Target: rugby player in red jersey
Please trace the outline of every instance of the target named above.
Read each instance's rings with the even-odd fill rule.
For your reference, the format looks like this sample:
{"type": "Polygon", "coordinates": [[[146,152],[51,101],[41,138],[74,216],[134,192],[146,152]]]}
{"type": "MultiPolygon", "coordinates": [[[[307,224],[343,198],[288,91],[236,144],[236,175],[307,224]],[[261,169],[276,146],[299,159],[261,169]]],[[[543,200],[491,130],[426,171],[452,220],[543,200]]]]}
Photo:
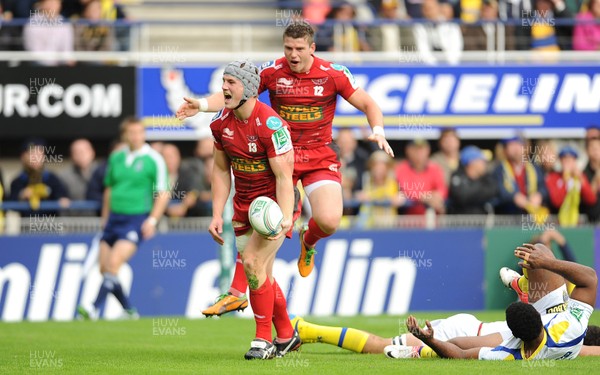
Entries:
{"type": "Polygon", "coordinates": [[[212,189],[213,197],[213,218],[208,230],[215,241],[222,245],[223,211],[230,192],[232,173],[235,179],[234,213],[232,221],[236,236],[236,245],[241,258],[250,289],[250,300],[256,324],[256,334],[250,349],[245,355],[245,359],[269,359],[297,349],[301,344],[298,333],[294,331],[288,317],[285,298],[272,274],[275,257],[286,235],[291,237],[292,219],[294,204],[293,166],[293,148],[287,125],[269,106],[257,100],[257,92],[260,80],[258,67],[248,61],[236,61],[228,65],[224,71],[222,88],[225,106],[213,119],[210,126],[214,139],[214,163],[212,189]],[[284,215],[279,234],[267,238],[254,231],[249,223],[248,212],[250,204],[259,196],[267,196],[277,201],[284,215]],[[273,322],[278,336],[273,341],[271,332],[273,322]]]}
{"type": "MultiPolygon", "coordinates": [[[[373,132],[368,138],[391,156],[395,154],[384,136],[382,112],[373,99],[362,89],[358,87],[350,71],[344,66],[326,61],[315,56],[314,30],[307,22],[297,22],[289,25],[283,33],[284,57],[261,65],[259,94],[268,89],[272,108],[290,125],[295,152],[294,183],[300,180],[307,195],[312,209],[312,217],[300,233],[301,252],[298,261],[299,272],[304,278],[310,274],[314,266],[315,246],[318,240],[332,235],[339,226],[343,210],[340,165],[336,146],[332,139],[332,125],[338,94],[365,114],[373,132]]],[[[234,277],[229,293],[216,301],[214,305],[202,312],[206,315],[219,315],[243,307],[247,285],[238,255],[234,277]]],[[[186,98],[176,114],[180,121],[201,111],[216,111],[223,106],[223,93],[217,93],[201,99],[186,98]]]]}

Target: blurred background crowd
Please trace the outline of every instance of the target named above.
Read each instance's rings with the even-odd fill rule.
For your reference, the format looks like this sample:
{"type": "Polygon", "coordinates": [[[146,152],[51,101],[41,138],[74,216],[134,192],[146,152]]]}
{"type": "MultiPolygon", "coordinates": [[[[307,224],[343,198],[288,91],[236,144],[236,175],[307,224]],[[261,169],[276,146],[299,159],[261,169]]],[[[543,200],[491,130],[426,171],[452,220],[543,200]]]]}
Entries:
{"type": "MultiPolygon", "coordinates": [[[[348,128],[339,130],[335,140],[340,149],[346,216],[358,218],[362,227],[380,227],[393,226],[398,215],[425,215],[429,212],[436,215],[530,215],[532,223],[543,223],[551,215],[556,215],[561,226],[575,226],[582,221],[599,222],[600,215],[600,127],[588,127],[585,141],[535,140],[513,137],[499,140],[493,149],[485,149],[462,141],[454,128],[443,129],[436,143],[420,138],[395,144],[397,159],[392,158],[369,143],[356,139],[364,139],[355,130],[348,128]]],[[[64,209],[57,211],[22,211],[22,215],[47,214],[95,216],[99,210],[68,210],[72,201],[101,202],[105,167],[105,158],[97,158],[92,141],[85,139],[74,140],[70,146],[70,155],[62,157],[43,139],[33,138],[23,142],[19,163],[4,171],[4,201],[27,201],[33,209],[43,200],[59,201],[64,209]]],[[[211,216],[212,137],[197,140],[192,155],[183,155],[177,143],[151,142],[151,146],[161,153],[166,163],[172,200],[166,214],[171,217],[211,216]]],[[[112,142],[110,150],[123,146],[118,142],[112,142]]]]}
{"type": "MultiPolygon", "coordinates": [[[[437,61],[434,52],[442,52],[445,62],[459,63],[462,51],[511,50],[556,51],[561,50],[600,51],[600,0],[350,0],[346,1],[326,0],[298,0],[294,1],[260,0],[276,9],[277,22],[289,22],[285,19],[303,18],[315,25],[317,51],[350,51],[419,52],[421,61],[432,64],[437,61]]],[[[143,6],[144,1],[124,0],[0,0],[0,50],[22,50],[34,52],[62,51],[125,51],[131,48],[131,31],[128,21],[134,21],[135,17],[128,17],[128,6],[143,6]]],[[[43,64],[52,65],[59,62],[46,60],[43,64]]],[[[232,6],[245,3],[237,0],[232,6]]]]}

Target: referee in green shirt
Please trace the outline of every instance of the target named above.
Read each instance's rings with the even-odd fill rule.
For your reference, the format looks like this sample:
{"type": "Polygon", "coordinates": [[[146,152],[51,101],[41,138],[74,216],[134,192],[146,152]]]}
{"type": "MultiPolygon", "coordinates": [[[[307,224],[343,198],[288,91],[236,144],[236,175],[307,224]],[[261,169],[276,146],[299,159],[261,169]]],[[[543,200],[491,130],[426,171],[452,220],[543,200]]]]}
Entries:
{"type": "Polygon", "coordinates": [[[103,276],[103,282],[93,306],[78,306],[78,313],[85,319],[97,319],[108,294],[112,293],[122,305],[129,318],[138,318],[137,311],[130,304],[117,277],[120,267],[132,257],[142,240],[151,238],[155,233],[157,224],[169,201],[167,169],[163,157],[145,142],[145,129],[143,124],[138,118],[127,118],[121,125],[121,136],[126,146],[113,152],[109,157],[104,182],[105,188],[102,210],[102,221],[104,229],[100,244],[100,269],[103,276]]]}

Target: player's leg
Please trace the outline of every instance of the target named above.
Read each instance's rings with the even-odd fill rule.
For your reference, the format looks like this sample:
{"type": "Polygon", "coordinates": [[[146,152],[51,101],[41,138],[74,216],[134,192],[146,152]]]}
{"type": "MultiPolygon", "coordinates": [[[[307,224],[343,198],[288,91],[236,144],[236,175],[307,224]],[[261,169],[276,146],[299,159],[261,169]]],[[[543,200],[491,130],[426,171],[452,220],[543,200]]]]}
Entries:
{"type": "Polygon", "coordinates": [[[384,338],[362,331],[348,327],[334,327],[314,324],[307,322],[302,318],[297,316],[290,316],[294,329],[298,332],[303,343],[324,343],[337,346],[357,353],[382,353],[383,348],[392,343],[392,339],[388,338],[384,338]]]}
{"type": "MultiPolygon", "coordinates": [[[[110,290],[105,285],[103,280],[94,303],[93,304],[83,301],[77,308],[78,315],[84,319],[89,320],[89,319],[96,320],[99,316],[99,308],[103,305],[110,290]]],[[[108,271],[111,247],[105,240],[101,240],[99,246],[99,263],[100,273],[103,274],[108,271]]]]}
{"type": "Polygon", "coordinates": [[[316,182],[304,187],[312,209],[312,216],[309,220],[307,226],[301,230],[300,234],[301,252],[298,262],[300,274],[305,277],[311,273],[314,266],[314,256],[316,252],[315,248],[318,241],[331,235],[337,230],[341,220],[343,209],[343,201],[341,185],[335,181],[326,180],[316,182]]]}
{"type": "Polygon", "coordinates": [[[245,355],[245,359],[269,359],[276,355],[276,347],[272,343],[271,327],[272,323],[275,298],[272,282],[272,275],[268,275],[267,271],[270,263],[274,259],[274,255],[283,241],[283,237],[274,241],[270,241],[251,230],[242,254],[242,259],[250,290],[250,302],[254,315],[256,326],[255,339],[252,341],[250,350],[245,355]]]}
{"type": "Polygon", "coordinates": [[[304,277],[308,276],[314,267],[315,248],[318,241],[333,234],[339,227],[343,211],[343,200],[341,184],[340,162],[334,144],[308,150],[297,150],[295,156],[294,177],[301,180],[312,210],[312,216],[305,227],[300,232],[301,253],[298,262],[299,273],[304,277]]]}
{"type": "Polygon", "coordinates": [[[129,318],[138,318],[139,316],[136,310],[132,307],[128,298],[123,290],[122,286],[118,277],[118,273],[122,265],[128,261],[135,253],[137,249],[137,243],[121,239],[114,244],[111,252],[107,271],[103,275],[105,280],[112,284],[112,288],[111,293],[115,296],[122,306],[129,318]]]}
{"type": "MultiPolygon", "coordinates": [[[[271,276],[271,284],[273,289],[274,297],[273,314],[272,321],[276,331],[276,336],[273,343],[276,347],[276,357],[284,357],[288,352],[298,350],[302,343],[302,342],[298,333],[291,324],[287,310],[287,301],[284,293],[278,284],[276,279],[271,276]]],[[[276,255],[276,253],[274,253],[268,264],[267,271],[267,275],[273,275],[273,266],[276,255]]]]}
{"type": "MultiPolygon", "coordinates": [[[[565,303],[568,299],[568,294],[564,278],[556,273],[543,269],[525,270],[524,275],[517,280],[515,275],[510,284],[513,289],[527,290],[527,299],[528,303],[532,304],[540,314],[550,313],[563,311],[566,307],[565,303]]],[[[547,253],[549,257],[554,257],[553,252],[548,248],[540,243],[535,246],[547,253]]],[[[501,278],[504,283],[511,277],[505,276],[509,274],[504,267],[501,271],[501,278]]],[[[509,270],[515,274],[516,272],[509,270]]]]}
{"type": "MultiPolygon", "coordinates": [[[[247,278],[245,273],[241,255],[248,238],[242,235],[240,236],[236,236],[236,242],[237,254],[233,280],[228,292],[228,293],[218,296],[213,305],[202,311],[205,316],[219,316],[226,313],[236,311],[244,311],[248,306],[248,299],[246,293],[248,286],[247,278]],[[239,243],[241,240],[242,244],[239,243]]],[[[234,228],[238,228],[247,225],[233,220],[232,224],[234,228]]]]}

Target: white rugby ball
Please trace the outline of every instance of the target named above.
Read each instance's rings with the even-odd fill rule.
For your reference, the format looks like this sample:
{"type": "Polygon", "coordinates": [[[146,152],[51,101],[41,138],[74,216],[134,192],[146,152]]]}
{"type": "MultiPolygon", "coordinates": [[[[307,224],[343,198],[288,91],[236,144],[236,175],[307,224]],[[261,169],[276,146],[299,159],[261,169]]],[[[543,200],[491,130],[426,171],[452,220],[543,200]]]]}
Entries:
{"type": "Polygon", "coordinates": [[[264,236],[271,236],[275,235],[281,231],[281,223],[283,219],[283,213],[277,202],[270,198],[265,196],[260,196],[251,203],[248,214],[249,216],[249,222],[255,231],[264,236]]]}

